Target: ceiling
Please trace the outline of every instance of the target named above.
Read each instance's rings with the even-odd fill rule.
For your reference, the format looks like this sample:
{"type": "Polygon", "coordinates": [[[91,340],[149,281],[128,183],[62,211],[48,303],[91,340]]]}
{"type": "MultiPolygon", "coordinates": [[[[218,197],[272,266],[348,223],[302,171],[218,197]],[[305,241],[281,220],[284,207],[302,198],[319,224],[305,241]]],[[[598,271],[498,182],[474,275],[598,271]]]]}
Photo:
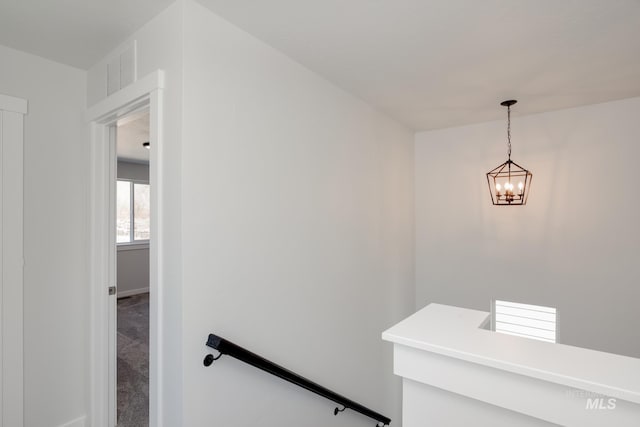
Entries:
{"type": "MultiPolygon", "coordinates": [[[[514,115],[546,111],[631,97],[640,96],[640,0],[329,0],[197,0],[216,14],[273,46],[298,62],[415,130],[434,129],[504,118],[504,111],[498,102],[514,97],[520,101],[514,108],[514,115]]],[[[0,0],[0,43],[77,67],[87,69],[173,1],[170,0],[0,0]]]]}
{"type": "Polygon", "coordinates": [[[171,4],[175,0],[0,0],[0,44],[30,53],[82,69],[88,69],[109,53],[139,28],[171,4]]]}
{"type": "Polygon", "coordinates": [[[640,96],[640,0],[347,0],[302,1],[298,0],[199,0],[208,8],[232,23],[270,44],[307,67],[416,130],[434,129],[504,118],[505,112],[499,101],[515,98],[521,102],[514,108],[514,114],[533,113],[636,96],[640,96]]]}
{"type": "Polygon", "coordinates": [[[122,119],[117,122],[117,159],[136,163],[149,164],[149,150],[141,144],[149,141],[149,127],[150,117],[148,111],[131,114],[122,119]]]}

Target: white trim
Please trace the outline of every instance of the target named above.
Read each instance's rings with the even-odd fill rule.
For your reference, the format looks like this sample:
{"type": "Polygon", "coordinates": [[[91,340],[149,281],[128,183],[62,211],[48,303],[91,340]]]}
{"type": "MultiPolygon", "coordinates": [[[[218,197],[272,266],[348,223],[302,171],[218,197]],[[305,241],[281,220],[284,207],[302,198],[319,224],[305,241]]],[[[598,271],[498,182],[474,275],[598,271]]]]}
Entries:
{"type": "Polygon", "coordinates": [[[150,112],[150,156],[152,160],[149,180],[152,188],[151,207],[154,216],[151,223],[152,237],[150,244],[150,388],[149,392],[150,414],[150,427],[162,427],[161,401],[163,394],[161,341],[162,337],[162,273],[160,269],[163,238],[161,223],[162,217],[160,200],[163,188],[162,173],[163,160],[162,151],[162,90],[164,86],[164,71],[158,70],[117,92],[87,110],[86,117],[91,124],[92,179],[91,184],[91,314],[91,376],[90,397],[91,411],[88,424],[94,427],[109,427],[109,419],[116,407],[108,401],[115,391],[109,389],[109,373],[111,361],[108,355],[110,340],[116,329],[110,328],[108,308],[115,306],[115,299],[108,296],[107,287],[114,284],[111,247],[115,249],[115,228],[109,229],[116,211],[110,212],[110,179],[115,184],[114,168],[111,163],[116,161],[115,152],[110,151],[109,128],[118,118],[146,106],[150,112]],[[114,246],[109,246],[111,238],[114,246]]]}
{"type": "Polygon", "coordinates": [[[61,425],[58,427],[85,427],[86,423],[86,416],[83,416],[78,418],[61,425]]]}
{"type": "Polygon", "coordinates": [[[24,99],[6,95],[0,94],[0,110],[18,113],[23,114],[27,114],[28,110],[28,101],[24,99]]]}
{"type": "Polygon", "coordinates": [[[90,233],[91,238],[90,257],[90,326],[91,330],[90,337],[91,354],[90,361],[90,385],[89,396],[91,424],[96,427],[106,427],[105,419],[107,411],[107,390],[108,374],[105,368],[108,364],[106,339],[108,326],[105,319],[106,309],[106,303],[104,295],[104,277],[107,271],[106,263],[103,259],[107,252],[102,243],[106,241],[104,222],[108,221],[107,217],[105,196],[97,191],[105,185],[107,179],[104,174],[107,167],[102,162],[108,155],[108,145],[104,142],[108,141],[108,132],[105,137],[105,127],[92,122],[91,126],[91,159],[92,159],[90,184],[91,190],[90,200],[91,206],[90,233]]]}
{"type": "Polygon", "coordinates": [[[148,250],[150,246],[149,244],[149,240],[144,240],[146,241],[127,242],[117,243],[117,250],[118,252],[123,251],[144,250],[148,250]]]}
{"type": "Polygon", "coordinates": [[[117,294],[118,299],[131,296],[145,293],[149,293],[150,289],[149,287],[145,287],[147,288],[130,289],[132,290],[122,291],[118,291],[117,294]]]}
{"type": "Polygon", "coordinates": [[[164,111],[162,89],[158,89],[150,93],[150,140],[151,144],[150,157],[151,213],[152,211],[150,251],[150,356],[149,364],[150,376],[149,402],[150,400],[149,421],[150,427],[163,427],[162,406],[164,392],[163,371],[163,341],[164,331],[163,327],[164,277],[163,269],[164,237],[164,213],[161,208],[164,204],[162,195],[164,191],[164,165],[165,161],[163,135],[163,115],[164,111]]]}
{"type": "Polygon", "coordinates": [[[164,88],[164,73],[161,69],[149,74],[94,105],[87,110],[85,117],[88,122],[94,122],[103,123],[111,121],[119,116],[124,116],[134,109],[139,109],[137,102],[146,100],[152,92],[164,88]]]}
{"type": "Polygon", "coordinates": [[[23,185],[24,179],[23,168],[24,116],[27,110],[26,100],[0,94],[0,275],[0,427],[22,427],[24,422],[24,404],[23,313],[24,255],[23,248],[23,185]]]}
{"type": "MultiPolygon", "coordinates": [[[[117,269],[116,224],[116,182],[117,162],[116,158],[117,144],[117,134],[115,124],[107,126],[108,134],[108,157],[106,162],[108,166],[106,172],[107,183],[103,188],[107,196],[107,227],[105,231],[107,253],[105,259],[107,266],[106,282],[111,286],[117,286],[117,269]]],[[[108,392],[107,398],[108,406],[108,426],[116,426],[117,422],[117,300],[108,293],[106,298],[107,318],[108,392]]]]}
{"type": "MultiPolygon", "coordinates": [[[[126,181],[134,183],[144,184],[149,185],[149,180],[143,180],[127,178],[122,178],[118,177],[117,180],[120,181],[126,181]]],[[[121,160],[118,160],[118,162],[121,162],[121,160]]]]}
{"type": "MultiPolygon", "coordinates": [[[[133,112],[124,117],[119,120],[118,121],[118,126],[122,126],[137,120],[149,114],[148,108],[143,108],[136,112],[133,112]]],[[[121,161],[120,158],[117,160],[121,161]]],[[[148,161],[144,161],[147,162],[148,164],[148,161]]]]}

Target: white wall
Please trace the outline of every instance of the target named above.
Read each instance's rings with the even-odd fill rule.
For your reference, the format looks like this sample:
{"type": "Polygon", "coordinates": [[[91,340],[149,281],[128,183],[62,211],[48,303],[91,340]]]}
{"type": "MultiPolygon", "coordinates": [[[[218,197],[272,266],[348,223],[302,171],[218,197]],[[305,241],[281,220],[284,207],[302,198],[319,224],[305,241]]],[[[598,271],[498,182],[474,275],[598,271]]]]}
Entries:
{"type": "Polygon", "coordinates": [[[86,414],[88,350],[88,316],[86,303],[88,296],[88,186],[88,131],[83,117],[86,89],[86,72],[14,50],[0,46],[0,92],[29,100],[29,113],[25,116],[24,173],[24,250],[25,256],[24,285],[25,427],[56,427],[86,414]]]}
{"type": "Polygon", "coordinates": [[[146,243],[141,245],[133,245],[119,246],[117,253],[117,293],[118,297],[123,297],[143,293],[149,291],[149,248],[146,243]]]}
{"type": "Polygon", "coordinates": [[[120,160],[118,160],[117,165],[117,174],[118,178],[122,179],[126,179],[147,182],[149,182],[149,164],[136,163],[120,160]]]}
{"type": "Polygon", "coordinates": [[[640,97],[626,100],[521,117],[517,113],[517,104],[512,115],[513,160],[534,172],[528,205],[521,207],[499,207],[491,205],[485,173],[506,159],[506,120],[416,134],[415,154],[416,208],[416,272],[417,308],[435,302],[487,310],[491,299],[495,298],[558,307],[560,342],[640,358],[640,312],[636,309],[640,296],[640,244],[639,203],[637,195],[640,122],[640,97]]]}
{"type": "Polygon", "coordinates": [[[422,383],[404,378],[403,382],[404,426],[436,426],[459,427],[552,427],[557,425],[494,405],[470,398],[460,394],[454,393],[422,383]]]}
{"type": "MultiPolygon", "coordinates": [[[[391,346],[381,343],[380,332],[409,313],[413,306],[413,210],[412,133],[260,42],[233,27],[191,1],[179,1],[131,37],[138,42],[138,77],[160,67],[168,72],[165,105],[165,162],[162,167],[166,248],[163,263],[166,285],[164,291],[164,425],[198,425],[204,419],[216,419],[220,424],[243,426],[258,419],[262,425],[315,425],[329,419],[334,425],[369,425],[371,421],[348,412],[335,419],[331,404],[227,359],[207,370],[202,365],[207,334],[215,331],[398,419],[400,411],[400,381],[392,375],[391,346]]],[[[88,103],[92,104],[104,97],[102,63],[89,70],[88,103]]]]}
{"type": "Polygon", "coordinates": [[[206,369],[201,360],[209,351],[204,345],[209,332],[216,333],[393,418],[395,426],[400,424],[400,380],[392,375],[392,348],[380,340],[381,331],[406,316],[413,309],[413,133],[256,39],[224,21],[192,1],[185,2],[184,75],[183,180],[184,426],[200,425],[204,419],[229,427],[254,425],[269,426],[371,426],[374,421],[349,411],[334,418],[332,403],[225,356],[206,369]]]}

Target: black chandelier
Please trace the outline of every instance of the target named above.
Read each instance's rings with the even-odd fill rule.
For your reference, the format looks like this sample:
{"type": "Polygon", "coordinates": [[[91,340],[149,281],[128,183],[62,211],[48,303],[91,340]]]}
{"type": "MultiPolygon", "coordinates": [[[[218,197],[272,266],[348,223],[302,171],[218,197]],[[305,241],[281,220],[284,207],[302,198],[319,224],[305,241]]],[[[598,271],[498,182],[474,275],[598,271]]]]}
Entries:
{"type": "Polygon", "coordinates": [[[511,206],[512,205],[522,205],[526,204],[532,178],[532,173],[517,164],[511,160],[511,143],[510,120],[510,107],[516,103],[516,100],[502,101],[501,105],[507,107],[508,111],[508,125],[507,129],[508,143],[508,160],[486,174],[493,205],[511,206]]]}

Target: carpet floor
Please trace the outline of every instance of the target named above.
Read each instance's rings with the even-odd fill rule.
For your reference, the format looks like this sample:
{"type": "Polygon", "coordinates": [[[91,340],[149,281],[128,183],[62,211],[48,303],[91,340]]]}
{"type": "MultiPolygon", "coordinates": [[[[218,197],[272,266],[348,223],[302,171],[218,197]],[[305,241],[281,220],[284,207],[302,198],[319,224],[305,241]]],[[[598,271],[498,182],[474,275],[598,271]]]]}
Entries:
{"type": "Polygon", "coordinates": [[[117,306],[117,427],[149,427],[149,293],[118,299],[117,306]]]}

